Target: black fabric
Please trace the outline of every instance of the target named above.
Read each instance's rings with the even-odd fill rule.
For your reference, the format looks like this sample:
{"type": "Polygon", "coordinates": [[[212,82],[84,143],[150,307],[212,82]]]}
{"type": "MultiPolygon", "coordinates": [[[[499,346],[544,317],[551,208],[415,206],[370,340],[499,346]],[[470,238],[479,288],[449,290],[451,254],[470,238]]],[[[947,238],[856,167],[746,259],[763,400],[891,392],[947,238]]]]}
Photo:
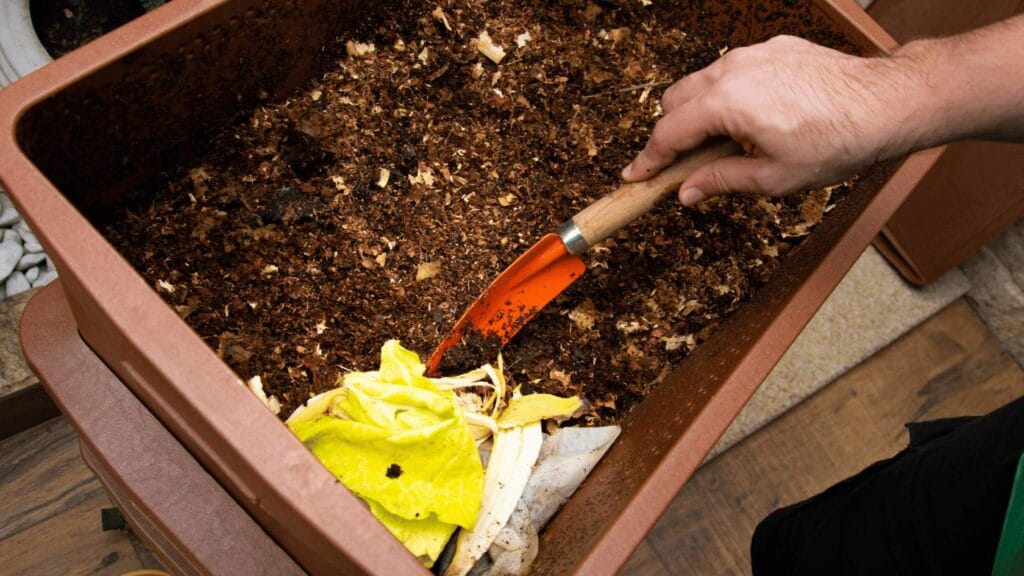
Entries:
{"type": "Polygon", "coordinates": [[[777,510],[756,527],[750,551],[754,576],[797,575],[990,575],[1017,463],[1024,448],[1024,396],[987,415],[908,424],[911,440],[908,447],[892,458],[872,464],[862,472],[805,501],[777,510]]]}

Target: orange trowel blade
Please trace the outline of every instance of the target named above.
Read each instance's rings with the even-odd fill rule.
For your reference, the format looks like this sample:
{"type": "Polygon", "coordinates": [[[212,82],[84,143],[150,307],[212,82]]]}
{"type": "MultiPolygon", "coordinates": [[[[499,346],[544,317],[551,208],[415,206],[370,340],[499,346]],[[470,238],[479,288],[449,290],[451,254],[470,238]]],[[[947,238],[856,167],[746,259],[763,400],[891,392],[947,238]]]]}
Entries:
{"type": "MultiPolygon", "coordinates": [[[[498,339],[503,344],[507,343],[534,315],[585,272],[584,262],[578,257],[569,253],[558,234],[551,233],[545,236],[501,273],[475,302],[471,305],[434,352],[427,363],[427,374],[436,374],[444,354],[471,335],[479,336],[486,340],[498,339]]],[[[480,358],[481,363],[494,359],[480,358]]]]}

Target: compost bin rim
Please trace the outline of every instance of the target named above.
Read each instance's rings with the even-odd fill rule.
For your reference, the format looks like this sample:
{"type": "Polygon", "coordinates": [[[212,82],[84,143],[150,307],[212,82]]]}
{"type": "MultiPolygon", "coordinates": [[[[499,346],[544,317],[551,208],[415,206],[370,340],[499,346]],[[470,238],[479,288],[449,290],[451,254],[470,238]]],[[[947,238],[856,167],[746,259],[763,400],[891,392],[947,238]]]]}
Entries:
{"type": "MultiPolygon", "coordinates": [[[[426,573],[347,490],[338,490],[336,480],[255,400],[226,365],[198,338],[29,160],[18,146],[15,130],[22,114],[40,101],[214,10],[231,4],[231,0],[177,0],[40,69],[0,93],[0,120],[6,124],[0,156],[0,179],[57,264],[70,295],[86,294],[87,300],[68,297],[77,319],[92,320],[90,343],[122,378],[143,396],[149,406],[234,493],[268,530],[280,536],[286,526],[317,530],[313,542],[282,542],[293,554],[296,545],[315,555],[317,543],[334,546],[345,558],[320,558],[306,569],[333,566],[382,573],[401,571],[426,573]],[[157,393],[163,382],[188,382],[200,374],[209,382],[200,395],[169,386],[157,393]],[[208,419],[199,406],[213,406],[220,402],[240,406],[222,419],[208,419]],[[359,528],[337,539],[340,517],[354,518],[359,528]],[[143,359],[133,358],[128,343],[147,342],[143,359]],[[126,295],[120,300],[98,297],[111,289],[126,295]],[[229,454],[209,450],[211,442],[230,448],[229,454]],[[259,483],[255,491],[247,478],[281,480],[259,483]],[[182,356],[194,360],[187,366],[178,361],[182,356]],[[64,223],[58,235],[52,222],[64,223]],[[287,514],[303,513],[302,522],[287,514]],[[333,506],[330,515],[318,511],[333,506]],[[75,269],[66,265],[74,257],[75,269]]],[[[701,413],[700,420],[678,439],[662,463],[612,525],[587,552],[577,570],[596,573],[614,573],[665,508],[670,498],[696,467],[755,387],[752,380],[744,389],[727,389],[701,413]],[[670,461],[676,466],[672,486],[651,481],[664,475],[670,461]],[[679,450],[682,439],[700,444],[700,450],[679,450]]],[[[890,49],[896,44],[851,0],[810,0],[853,41],[867,48],[890,49]]],[[[819,283],[806,291],[821,295],[831,291],[865,245],[851,246],[848,238],[832,248],[847,255],[842,265],[822,272],[819,283]]],[[[795,337],[825,297],[803,310],[799,318],[777,319],[795,337]]],[[[891,191],[888,183],[882,186],[871,205],[894,204],[909,187],[897,186],[891,191]]],[[[889,179],[920,179],[922,163],[909,162],[889,179]]]]}

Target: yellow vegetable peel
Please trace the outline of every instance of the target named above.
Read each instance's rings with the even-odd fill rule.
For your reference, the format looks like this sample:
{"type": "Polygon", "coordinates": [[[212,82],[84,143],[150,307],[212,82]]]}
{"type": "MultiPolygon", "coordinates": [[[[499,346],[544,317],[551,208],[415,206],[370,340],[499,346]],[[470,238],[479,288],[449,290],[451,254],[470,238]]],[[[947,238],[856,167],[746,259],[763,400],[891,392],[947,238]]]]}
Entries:
{"type": "Polygon", "coordinates": [[[483,470],[474,437],[453,391],[437,386],[423,375],[424,367],[417,355],[391,339],[382,347],[380,371],[374,372],[356,372],[345,375],[340,388],[311,399],[307,406],[295,412],[287,423],[293,432],[346,487],[370,504],[371,512],[401,541],[428,566],[436,560],[457,525],[467,528],[473,527],[480,506],[483,486],[483,470]]]}
{"type": "Polygon", "coordinates": [[[380,370],[345,374],[339,388],[314,396],[285,422],[293,432],[344,485],[367,503],[375,517],[428,567],[434,563],[457,526],[461,526],[454,560],[445,575],[465,575],[487,550],[508,521],[527,484],[542,443],[541,420],[571,416],[582,405],[578,397],[563,398],[547,394],[522,395],[517,387],[506,406],[508,386],[500,353],[495,367],[490,364],[460,375],[429,379],[418,356],[392,339],[382,347],[380,370]],[[494,441],[485,473],[476,446],[492,436],[494,441]]]}
{"type": "Polygon", "coordinates": [[[497,426],[501,429],[525,425],[529,423],[547,419],[570,416],[580,408],[581,402],[579,398],[574,396],[565,398],[548,394],[530,394],[523,396],[513,397],[508,406],[496,421],[497,426]]]}

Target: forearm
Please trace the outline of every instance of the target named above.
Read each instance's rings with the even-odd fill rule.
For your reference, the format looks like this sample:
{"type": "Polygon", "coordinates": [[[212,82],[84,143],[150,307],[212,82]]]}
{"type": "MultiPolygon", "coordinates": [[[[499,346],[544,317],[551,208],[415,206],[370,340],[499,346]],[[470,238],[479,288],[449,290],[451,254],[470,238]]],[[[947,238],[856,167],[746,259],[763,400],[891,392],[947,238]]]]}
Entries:
{"type": "Polygon", "coordinates": [[[630,181],[648,178],[712,136],[727,136],[744,145],[747,155],[724,158],[700,167],[681,185],[680,198],[687,206],[726,192],[743,191],[779,195],[838,182],[875,162],[958,140],[974,138],[1024,141],[1024,15],[957,37],[911,42],[889,57],[859,58],[791,37],[777,37],[764,43],[731,51],[709,67],[681,79],[667,90],[663,99],[664,117],[658,121],[646,146],[622,173],[630,181]]]}
{"type": "Polygon", "coordinates": [[[902,74],[915,87],[902,89],[901,106],[905,106],[903,128],[894,140],[891,152],[895,155],[963,139],[1024,140],[1024,15],[961,35],[911,42],[896,52],[890,60],[892,65],[904,68],[902,74]]]}

